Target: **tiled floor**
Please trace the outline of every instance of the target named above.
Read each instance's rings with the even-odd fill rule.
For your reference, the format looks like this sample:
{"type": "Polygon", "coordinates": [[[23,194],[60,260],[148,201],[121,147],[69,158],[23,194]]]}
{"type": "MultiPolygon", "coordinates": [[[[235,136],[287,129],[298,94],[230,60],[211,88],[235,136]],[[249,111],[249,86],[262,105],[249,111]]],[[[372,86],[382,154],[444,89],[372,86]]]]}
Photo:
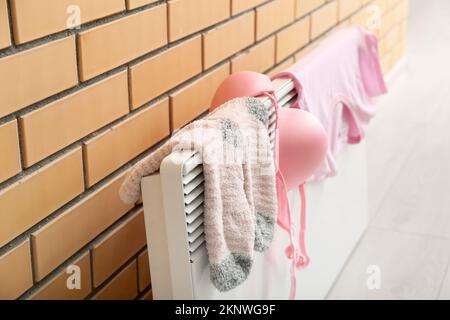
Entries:
{"type": "Polygon", "coordinates": [[[329,294],[329,299],[450,299],[450,81],[450,29],[447,24],[450,13],[450,0],[410,0],[410,17],[408,43],[408,58],[400,72],[390,81],[390,94],[379,100],[379,112],[371,127],[368,137],[368,148],[369,198],[372,221],[368,230],[360,242],[329,294]],[[368,289],[367,282],[379,275],[380,289],[368,289]],[[375,266],[376,273],[372,273],[370,266],[375,266]]]}

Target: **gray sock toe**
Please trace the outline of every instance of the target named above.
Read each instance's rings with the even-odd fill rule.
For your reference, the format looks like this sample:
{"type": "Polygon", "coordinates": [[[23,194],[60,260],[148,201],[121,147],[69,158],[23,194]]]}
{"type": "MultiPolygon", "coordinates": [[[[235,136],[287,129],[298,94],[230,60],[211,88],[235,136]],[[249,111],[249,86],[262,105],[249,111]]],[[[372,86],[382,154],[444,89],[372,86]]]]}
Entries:
{"type": "Polygon", "coordinates": [[[211,280],[217,289],[222,292],[228,291],[238,286],[247,279],[251,269],[253,261],[251,257],[246,256],[239,254],[233,253],[218,264],[211,264],[210,267],[211,280]]]}
{"type": "Polygon", "coordinates": [[[274,235],[275,219],[272,217],[270,217],[257,213],[256,218],[255,242],[254,247],[255,251],[262,252],[266,250],[270,245],[273,239],[274,235]]]}

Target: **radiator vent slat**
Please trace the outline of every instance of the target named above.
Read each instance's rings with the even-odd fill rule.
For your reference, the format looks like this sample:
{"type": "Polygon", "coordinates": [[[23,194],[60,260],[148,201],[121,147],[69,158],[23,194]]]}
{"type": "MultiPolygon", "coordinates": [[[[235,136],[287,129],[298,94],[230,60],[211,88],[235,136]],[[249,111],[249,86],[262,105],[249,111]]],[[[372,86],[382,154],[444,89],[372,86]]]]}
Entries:
{"type": "Polygon", "coordinates": [[[203,174],[202,174],[198,176],[193,180],[186,185],[184,187],[184,192],[186,195],[190,193],[197,187],[204,182],[204,178],[203,174]]]}
{"type": "Polygon", "coordinates": [[[189,214],[187,214],[186,220],[188,224],[192,223],[192,222],[204,213],[204,209],[203,205],[201,205],[192,212],[189,214]]]}
{"type": "Polygon", "coordinates": [[[196,251],[205,241],[205,237],[203,233],[201,236],[197,238],[194,242],[189,245],[189,249],[190,253],[192,253],[196,251]]]}
{"type": "Polygon", "coordinates": [[[187,230],[189,234],[192,234],[199,226],[203,225],[203,218],[201,217],[199,217],[191,223],[188,223],[187,226],[187,230]]]}
{"type": "Polygon", "coordinates": [[[193,243],[200,237],[204,234],[204,229],[203,225],[198,228],[192,233],[188,235],[188,239],[189,243],[193,243]]]}
{"type": "Polygon", "coordinates": [[[197,167],[183,177],[183,184],[185,185],[192,181],[195,178],[203,172],[203,167],[200,165],[197,166],[197,167]]]}
{"type": "Polygon", "coordinates": [[[202,164],[202,160],[200,156],[201,155],[197,153],[185,162],[183,169],[183,176],[185,177],[190,173],[198,166],[201,164],[202,164]]]}
{"type": "Polygon", "coordinates": [[[188,205],[185,206],[187,216],[188,215],[190,215],[196,209],[200,206],[203,206],[204,198],[204,196],[202,195],[198,197],[197,197],[193,202],[188,205]]]}
{"type": "Polygon", "coordinates": [[[269,123],[274,123],[276,119],[276,114],[275,112],[271,112],[270,116],[269,117],[269,123]]]}
{"type": "Polygon", "coordinates": [[[186,205],[188,205],[201,195],[202,195],[204,191],[204,187],[203,184],[200,184],[199,186],[190,193],[186,195],[184,200],[186,205]]]}
{"type": "Polygon", "coordinates": [[[203,258],[206,253],[206,243],[201,243],[195,250],[191,251],[190,252],[190,259],[191,263],[193,263],[203,258]]]}
{"type": "Polygon", "coordinates": [[[280,108],[284,106],[295,97],[297,96],[296,92],[291,92],[289,93],[279,101],[279,104],[280,108]]]}
{"type": "Polygon", "coordinates": [[[276,124],[276,122],[274,122],[269,125],[269,129],[268,129],[270,133],[273,132],[274,132],[276,124]]]}

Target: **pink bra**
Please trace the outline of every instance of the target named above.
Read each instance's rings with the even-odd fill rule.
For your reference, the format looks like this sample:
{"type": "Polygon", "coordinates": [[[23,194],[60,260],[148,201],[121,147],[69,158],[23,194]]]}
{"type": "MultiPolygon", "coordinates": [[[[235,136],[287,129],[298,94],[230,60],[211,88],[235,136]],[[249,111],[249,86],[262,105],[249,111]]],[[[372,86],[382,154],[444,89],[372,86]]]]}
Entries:
{"type": "Polygon", "coordinates": [[[296,292],[296,269],[306,268],[310,261],[307,252],[305,242],[306,212],[304,184],[325,157],[327,148],[327,139],[323,127],[315,117],[309,113],[298,108],[279,108],[275,95],[274,87],[269,77],[259,73],[248,71],[244,71],[229,76],[221,85],[215,93],[210,111],[235,98],[248,96],[253,97],[267,96],[274,103],[276,115],[276,129],[275,150],[274,154],[276,166],[276,173],[278,204],[278,217],[277,222],[279,226],[288,232],[290,239],[290,244],[286,249],[286,256],[292,260],[291,275],[291,288],[289,298],[294,300],[296,292]],[[294,233],[287,193],[298,186],[301,196],[302,206],[301,211],[299,239],[299,248],[295,248],[294,233]]]}

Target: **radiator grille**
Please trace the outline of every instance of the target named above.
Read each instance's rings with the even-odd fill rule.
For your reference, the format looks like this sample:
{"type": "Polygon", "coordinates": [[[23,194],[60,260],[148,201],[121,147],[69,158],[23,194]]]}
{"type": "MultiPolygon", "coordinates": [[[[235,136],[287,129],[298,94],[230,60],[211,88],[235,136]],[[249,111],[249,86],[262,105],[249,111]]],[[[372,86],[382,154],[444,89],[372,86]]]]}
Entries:
{"type": "Polygon", "coordinates": [[[189,252],[191,261],[194,261],[195,253],[205,246],[204,223],[204,179],[202,162],[199,154],[194,154],[191,158],[186,161],[183,168],[183,175],[182,179],[183,185],[184,203],[186,219],[186,226],[189,252]]]}

